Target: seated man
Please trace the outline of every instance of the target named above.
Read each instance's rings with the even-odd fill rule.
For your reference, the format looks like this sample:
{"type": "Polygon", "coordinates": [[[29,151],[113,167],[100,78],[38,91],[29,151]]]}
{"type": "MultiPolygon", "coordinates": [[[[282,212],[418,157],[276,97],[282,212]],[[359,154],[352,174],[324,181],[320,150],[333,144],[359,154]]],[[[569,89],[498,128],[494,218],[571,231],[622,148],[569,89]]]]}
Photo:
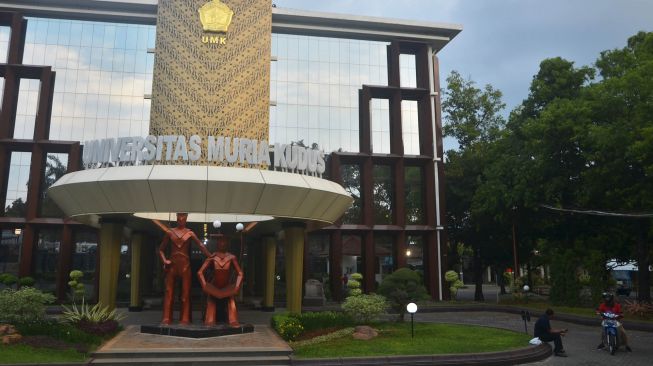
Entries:
{"type": "MultiPolygon", "coordinates": [[[[606,313],[612,313],[618,316],[617,320],[623,318],[622,311],[621,307],[619,303],[615,301],[613,294],[607,292],[602,294],[603,302],[599,306],[597,310],[597,314],[606,313]]],[[[632,350],[628,344],[628,338],[621,322],[618,328],[617,328],[619,344],[623,344],[628,352],[632,352],[632,350]]],[[[601,331],[601,342],[597,348],[601,349],[605,347],[603,329],[601,331]]]]}
{"type": "Polygon", "coordinates": [[[551,309],[547,309],[543,315],[537,320],[534,326],[534,336],[539,338],[542,342],[547,342],[554,341],[554,356],[567,357],[562,344],[561,336],[564,336],[568,330],[566,329],[551,329],[550,320],[554,316],[554,311],[551,309]]]}

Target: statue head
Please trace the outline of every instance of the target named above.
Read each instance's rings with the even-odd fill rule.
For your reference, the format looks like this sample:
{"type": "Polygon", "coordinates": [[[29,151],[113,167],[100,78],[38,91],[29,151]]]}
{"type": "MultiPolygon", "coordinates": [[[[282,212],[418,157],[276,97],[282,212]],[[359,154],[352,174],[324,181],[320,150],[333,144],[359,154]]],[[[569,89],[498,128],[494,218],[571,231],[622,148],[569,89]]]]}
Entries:
{"type": "Polygon", "coordinates": [[[179,227],[185,227],[186,225],[187,220],[188,216],[188,213],[177,213],[177,223],[179,227]]]}
{"type": "Polygon", "coordinates": [[[217,237],[217,251],[220,252],[226,252],[228,245],[228,238],[221,234],[220,233],[217,237]]]}

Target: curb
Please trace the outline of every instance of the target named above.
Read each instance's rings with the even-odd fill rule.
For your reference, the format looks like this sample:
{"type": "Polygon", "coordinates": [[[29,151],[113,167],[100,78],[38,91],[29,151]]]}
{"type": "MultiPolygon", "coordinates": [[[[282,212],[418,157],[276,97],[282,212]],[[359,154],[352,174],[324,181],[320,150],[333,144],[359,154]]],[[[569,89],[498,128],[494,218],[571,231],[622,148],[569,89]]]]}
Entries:
{"type": "Polygon", "coordinates": [[[298,359],[291,355],[290,362],[291,365],[306,366],[341,366],[388,365],[423,366],[427,365],[450,366],[489,366],[516,365],[544,360],[552,355],[552,348],[547,344],[507,351],[467,354],[424,355],[420,356],[389,356],[367,357],[353,357],[310,359],[298,359]]]}
{"type": "MultiPolygon", "coordinates": [[[[522,311],[529,311],[532,316],[541,316],[544,312],[540,310],[534,310],[530,308],[525,308],[513,306],[485,305],[479,305],[442,306],[427,307],[420,309],[420,312],[426,313],[447,312],[498,312],[515,314],[520,315],[522,311]]],[[[561,314],[555,313],[556,320],[587,326],[600,326],[600,319],[597,317],[596,319],[588,317],[578,316],[567,314],[561,314]]],[[[632,330],[648,332],[653,332],[653,323],[647,323],[625,320],[621,322],[627,330],[632,330]]]]}

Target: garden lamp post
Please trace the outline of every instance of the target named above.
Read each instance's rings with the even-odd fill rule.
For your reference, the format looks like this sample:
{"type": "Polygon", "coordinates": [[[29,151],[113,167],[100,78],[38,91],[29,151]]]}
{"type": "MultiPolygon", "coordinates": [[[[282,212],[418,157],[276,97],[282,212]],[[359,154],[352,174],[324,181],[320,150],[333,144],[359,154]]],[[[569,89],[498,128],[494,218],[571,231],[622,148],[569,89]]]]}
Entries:
{"type": "Polygon", "coordinates": [[[411,316],[411,338],[414,338],[414,314],[417,310],[417,305],[414,303],[409,303],[408,305],[407,303],[406,309],[411,316]]]}

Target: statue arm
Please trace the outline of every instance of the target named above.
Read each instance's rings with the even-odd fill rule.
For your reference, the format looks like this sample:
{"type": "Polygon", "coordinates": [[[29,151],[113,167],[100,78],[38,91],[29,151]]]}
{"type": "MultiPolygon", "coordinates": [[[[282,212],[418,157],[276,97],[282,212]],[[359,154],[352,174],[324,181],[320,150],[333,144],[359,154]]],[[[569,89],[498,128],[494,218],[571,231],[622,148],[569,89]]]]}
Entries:
{"type": "Polygon", "coordinates": [[[160,245],[159,250],[159,255],[164,265],[169,265],[173,262],[166,258],[165,254],[165,250],[167,246],[169,241],[169,237],[167,233],[166,233],[160,245]]]}
{"type": "Polygon", "coordinates": [[[242,269],[241,269],[235,256],[232,256],[232,263],[234,267],[233,267],[237,274],[236,282],[234,288],[238,291],[239,291],[242,285],[243,279],[243,274],[242,269]]]}
{"type": "Polygon", "coordinates": [[[211,257],[212,255],[208,250],[205,245],[201,242],[194,232],[191,232],[193,241],[199,248],[205,256],[206,257],[211,257]]]}
{"type": "Polygon", "coordinates": [[[207,282],[204,275],[204,272],[209,265],[211,261],[208,257],[203,263],[197,273],[202,289],[206,286],[207,282]]]}

